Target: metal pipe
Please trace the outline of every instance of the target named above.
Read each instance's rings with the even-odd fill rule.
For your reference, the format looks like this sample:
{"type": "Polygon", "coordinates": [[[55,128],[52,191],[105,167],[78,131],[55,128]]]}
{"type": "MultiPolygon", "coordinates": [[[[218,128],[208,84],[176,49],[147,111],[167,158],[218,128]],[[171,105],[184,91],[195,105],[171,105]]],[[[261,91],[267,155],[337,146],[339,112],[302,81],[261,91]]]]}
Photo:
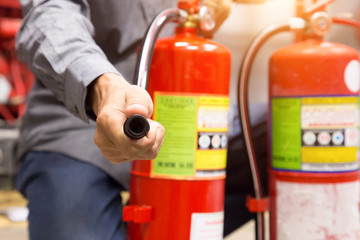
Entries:
{"type": "Polygon", "coordinates": [[[360,22],[356,20],[348,19],[334,17],[330,18],[332,19],[333,23],[342,24],[343,24],[354,27],[358,29],[360,29],[360,22]]]}
{"type": "Polygon", "coordinates": [[[148,76],[150,65],[155,44],[160,31],[165,24],[170,21],[173,21],[181,23],[186,22],[188,15],[184,10],[173,8],[175,9],[166,9],[159,13],[153,21],[150,26],[145,37],[139,58],[138,66],[137,79],[137,85],[145,89],[147,88],[148,76]]]}
{"type": "MultiPolygon", "coordinates": [[[[186,21],[188,16],[184,10],[178,9],[165,9],[157,15],[149,27],[146,34],[138,60],[137,67],[137,85],[147,90],[147,86],[151,61],[154,48],[156,41],[161,30],[166,23],[170,21],[173,21],[181,23],[186,21]]],[[[150,129],[149,123],[145,117],[141,115],[134,115],[126,120],[124,124],[124,133],[130,138],[135,139],[139,139],[145,136],[150,129]]]]}
{"type": "MultiPolygon", "coordinates": [[[[283,24],[274,24],[267,27],[261,32],[257,36],[251,44],[246,53],[242,64],[238,80],[237,94],[238,100],[238,108],[241,126],[243,133],[248,154],[253,181],[255,198],[259,200],[262,199],[262,195],[260,179],[252,139],[248,109],[248,80],[253,61],[259,49],[269,38],[278,33],[288,31],[295,29],[305,29],[305,22],[301,19],[297,18],[293,18],[283,24]]],[[[256,231],[258,240],[265,240],[264,228],[264,212],[257,212],[257,220],[256,231]]]]}

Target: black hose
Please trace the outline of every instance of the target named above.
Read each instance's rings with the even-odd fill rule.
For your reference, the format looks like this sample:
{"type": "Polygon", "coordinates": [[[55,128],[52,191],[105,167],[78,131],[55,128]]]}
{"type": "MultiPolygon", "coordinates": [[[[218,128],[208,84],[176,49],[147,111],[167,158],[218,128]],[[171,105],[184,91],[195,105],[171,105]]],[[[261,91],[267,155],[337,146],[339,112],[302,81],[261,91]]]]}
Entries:
{"type": "Polygon", "coordinates": [[[141,115],[136,114],[128,118],[127,119],[124,124],[124,131],[125,135],[132,139],[139,139],[145,136],[147,136],[146,135],[150,129],[150,127],[149,123],[145,117],[141,115]]]}

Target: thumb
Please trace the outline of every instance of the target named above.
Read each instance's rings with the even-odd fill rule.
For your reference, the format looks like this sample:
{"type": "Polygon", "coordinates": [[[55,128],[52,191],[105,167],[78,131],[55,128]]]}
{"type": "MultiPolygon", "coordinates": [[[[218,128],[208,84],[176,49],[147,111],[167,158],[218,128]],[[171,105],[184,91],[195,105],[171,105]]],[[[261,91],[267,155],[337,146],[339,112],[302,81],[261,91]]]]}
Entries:
{"type": "Polygon", "coordinates": [[[148,108],[141,104],[139,104],[133,103],[135,104],[127,105],[125,107],[125,112],[124,112],[126,117],[128,118],[136,114],[138,114],[148,118],[152,115],[149,116],[149,112],[148,108]]]}
{"type": "Polygon", "coordinates": [[[153,103],[150,96],[147,91],[137,86],[132,85],[128,91],[127,90],[126,99],[124,111],[126,117],[129,117],[136,114],[139,114],[147,118],[150,118],[153,112],[153,103]]]}

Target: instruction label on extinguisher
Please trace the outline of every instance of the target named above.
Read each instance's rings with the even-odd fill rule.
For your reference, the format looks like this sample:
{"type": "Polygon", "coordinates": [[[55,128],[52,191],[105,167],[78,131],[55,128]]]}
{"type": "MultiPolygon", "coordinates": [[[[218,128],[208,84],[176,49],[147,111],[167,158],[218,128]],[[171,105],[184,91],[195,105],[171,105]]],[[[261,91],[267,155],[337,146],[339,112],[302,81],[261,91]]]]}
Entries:
{"type": "Polygon", "coordinates": [[[223,238],[224,213],[225,212],[216,212],[210,213],[212,212],[208,213],[192,213],[191,217],[191,221],[190,240],[222,240],[223,238]]]}
{"type": "Polygon", "coordinates": [[[160,123],[165,127],[165,136],[164,141],[157,158],[153,160],[151,174],[153,177],[172,178],[178,178],[182,179],[191,178],[207,179],[208,178],[221,178],[225,177],[227,146],[228,114],[228,107],[229,101],[228,96],[187,94],[162,92],[155,92],[154,97],[154,119],[160,123]]]}
{"type": "Polygon", "coordinates": [[[357,159],[359,147],[359,98],[356,96],[344,96],[340,97],[305,97],[283,98],[273,98],[271,103],[272,125],[271,137],[272,143],[271,153],[272,157],[272,168],[281,169],[314,172],[329,172],[350,171],[357,170],[359,166],[357,159]]]}

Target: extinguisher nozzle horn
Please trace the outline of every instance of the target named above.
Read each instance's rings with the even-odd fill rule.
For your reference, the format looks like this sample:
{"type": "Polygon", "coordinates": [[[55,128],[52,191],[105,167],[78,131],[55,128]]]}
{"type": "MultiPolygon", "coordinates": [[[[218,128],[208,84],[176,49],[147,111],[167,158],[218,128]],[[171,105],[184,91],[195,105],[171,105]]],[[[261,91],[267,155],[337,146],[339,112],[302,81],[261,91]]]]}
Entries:
{"type": "Polygon", "coordinates": [[[130,117],[125,121],[124,126],[124,131],[125,135],[132,139],[139,139],[145,136],[147,136],[146,135],[150,129],[150,127],[149,123],[145,117],[137,114],[130,117]]]}

